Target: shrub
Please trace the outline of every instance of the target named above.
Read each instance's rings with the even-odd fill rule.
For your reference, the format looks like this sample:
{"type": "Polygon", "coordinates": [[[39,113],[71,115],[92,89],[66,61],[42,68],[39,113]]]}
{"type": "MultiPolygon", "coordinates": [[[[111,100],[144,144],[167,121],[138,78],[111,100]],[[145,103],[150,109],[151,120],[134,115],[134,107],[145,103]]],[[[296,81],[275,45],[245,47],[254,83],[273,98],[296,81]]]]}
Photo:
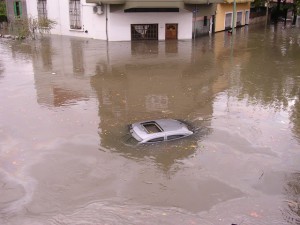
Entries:
{"type": "Polygon", "coordinates": [[[20,19],[16,19],[10,23],[10,28],[11,34],[15,35],[16,36],[20,39],[22,38],[31,37],[32,39],[36,39],[37,38],[37,34],[40,34],[42,37],[45,33],[46,34],[50,33],[51,29],[53,29],[57,23],[54,21],[46,18],[42,18],[38,19],[29,17],[29,18],[20,19]]]}

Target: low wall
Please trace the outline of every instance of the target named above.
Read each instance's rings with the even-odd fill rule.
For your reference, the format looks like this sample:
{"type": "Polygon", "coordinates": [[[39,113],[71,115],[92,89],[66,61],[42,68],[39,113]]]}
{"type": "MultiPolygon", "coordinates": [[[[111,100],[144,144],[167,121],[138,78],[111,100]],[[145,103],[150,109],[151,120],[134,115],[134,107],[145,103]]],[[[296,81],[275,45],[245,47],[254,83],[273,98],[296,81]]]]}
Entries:
{"type": "Polygon", "coordinates": [[[259,16],[261,17],[250,18],[249,24],[250,23],[251,24],[254,24],[266,22],[266,16],[259,16]]]}
{"type": "Polygon", "coordinates": [[[8,27],[8,23],[6,22],[0,22],[0,29],[7,29],[8,27]]]}

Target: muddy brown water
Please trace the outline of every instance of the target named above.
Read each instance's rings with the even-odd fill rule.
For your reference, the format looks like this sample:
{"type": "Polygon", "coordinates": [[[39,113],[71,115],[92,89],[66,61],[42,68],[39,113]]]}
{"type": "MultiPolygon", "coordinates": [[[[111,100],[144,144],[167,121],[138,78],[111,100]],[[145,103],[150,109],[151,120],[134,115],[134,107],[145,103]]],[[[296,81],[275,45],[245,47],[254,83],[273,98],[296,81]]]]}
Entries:
{"type": "Polygon", "coordinates": [[[279,27],[245,27],[238,30],[234,37],[221,32],[211,37],[204,37],[194,41],[142,42],[119,42],[107,43],[103,41],[55,36],[36,41],[26,41],[0,40],[0,224],[6,225],[73,224],[191,224],[225,225],[238,224],[300,224],[300,32],[299,28],[279,27]],[[198,131],[191,137],[176,141],[152,145],[132,146],[125,145],[123,141],[129,123],[156,118],[177,118],[191,123],[198,131]]]}

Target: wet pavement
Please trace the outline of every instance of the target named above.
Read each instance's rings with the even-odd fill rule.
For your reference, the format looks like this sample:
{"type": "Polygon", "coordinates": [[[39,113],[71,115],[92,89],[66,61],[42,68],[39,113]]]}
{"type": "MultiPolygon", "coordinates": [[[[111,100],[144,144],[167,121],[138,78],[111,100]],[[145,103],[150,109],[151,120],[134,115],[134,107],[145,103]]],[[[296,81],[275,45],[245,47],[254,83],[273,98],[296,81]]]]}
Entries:
{"type": "Polygon", "coordinates": [[[234,37],[222,32],[210,37],[203,37],[195,41],[141,42],[119,42],[107,43],[103,41],[55,36],[36,41],[19,41],[0,39],[0,224],[6,225],[71,224],[226,224],[300,224],[300,32],[299,28],[284,28],[280,25],[266,28],[257,26],[240,28],[234,37]],[[159,118],[173,118],[185,120],[197,129],[196,134],[188,138],[170,142],[151,145],[128,146],[123,143],[128,124],[138,121],[159,118]]]}

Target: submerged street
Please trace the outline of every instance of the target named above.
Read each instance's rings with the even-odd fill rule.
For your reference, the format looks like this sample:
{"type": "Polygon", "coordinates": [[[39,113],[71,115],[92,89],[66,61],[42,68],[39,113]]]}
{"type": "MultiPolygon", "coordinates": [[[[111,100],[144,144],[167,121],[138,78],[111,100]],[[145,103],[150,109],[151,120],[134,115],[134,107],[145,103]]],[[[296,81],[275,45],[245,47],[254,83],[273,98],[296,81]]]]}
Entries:
{"type": "Polygon", "coordinates": [[[300,28],[248,26],[237,30],[236,36],[221,32],[214,35],[186,41],[110,42],[53,35],[36,41],[18,41],[0,38],[0,224],[6,225],[103,224],[158,224],[251,225],[300,224],[300,28]],[[171,118],[183,120],[193,125],[197,131],[194,135],[176,141],[147,145],[130,146],[123,142],[128,131],[126,126],[134,122],[161,118],[171,118]]]}

